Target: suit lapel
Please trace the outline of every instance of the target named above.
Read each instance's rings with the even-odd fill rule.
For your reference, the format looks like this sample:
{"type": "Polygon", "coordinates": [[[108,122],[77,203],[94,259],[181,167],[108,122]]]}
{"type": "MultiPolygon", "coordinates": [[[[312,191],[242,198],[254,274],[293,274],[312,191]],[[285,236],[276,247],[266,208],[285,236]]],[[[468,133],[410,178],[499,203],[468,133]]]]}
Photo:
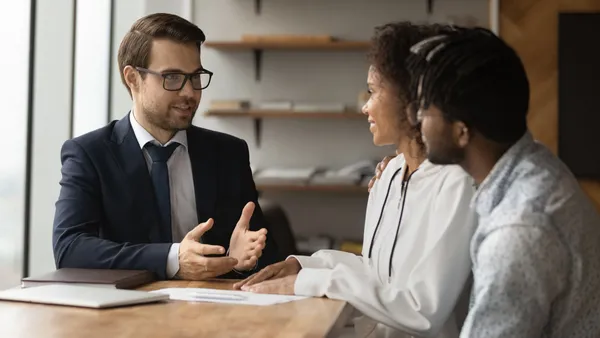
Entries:
{"type": "Polygon", "coordinates": [[[128,114],[122,119],[115,124],[111,140],[110,147],[125,175],[125,182],[129,185],[134,211],[138,213],[140,222],[138,224],[148,227],[148,239],[153,243],[161,242],[158,208],[156,204],[154,193],[146,161],[131,126],[128,114]]]}
{"type": "Polygon", "coordinates": [[[217,194],[217,163],[216,152],[213,145],[200,128],[190,127],[187,132],[188,144],[188,151],[192,168],[197,214],[199,223],[204,222],[209,218],[214,217],[217,194]]]}

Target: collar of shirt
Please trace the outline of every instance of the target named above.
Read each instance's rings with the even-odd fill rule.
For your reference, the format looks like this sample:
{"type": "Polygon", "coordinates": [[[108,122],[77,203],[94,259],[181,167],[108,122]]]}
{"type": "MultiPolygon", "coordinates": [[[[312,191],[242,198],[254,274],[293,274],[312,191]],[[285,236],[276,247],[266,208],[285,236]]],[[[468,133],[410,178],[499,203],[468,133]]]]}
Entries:
{"type": "Polygon", "coordinates": [[[471,207],[481,216],[486,216],[490,214],[496,206],[500,203],[506,192],[512,179],[512,175],[515,168],[526,155],[527,157],[528,149],[536,143],[528,130],[522,137],[501,156],[485,179],[479,186],[471,202],[471,207]]]}
{"type": "MultiPolygon", "coordinates": [[[[132,127],[134,133],[141,149],[149,142],[151,142],[157,145],[161,145],[149,132],[140,125],[134,115],[132,110],[129,115],[130,123],[132,127]]],[[[187,134],[185,130],[180,130],[165,144],[162,146],[166,146],[174,142],[181,144],[187,150],[188,145],[187,140],[187,134]]]]}

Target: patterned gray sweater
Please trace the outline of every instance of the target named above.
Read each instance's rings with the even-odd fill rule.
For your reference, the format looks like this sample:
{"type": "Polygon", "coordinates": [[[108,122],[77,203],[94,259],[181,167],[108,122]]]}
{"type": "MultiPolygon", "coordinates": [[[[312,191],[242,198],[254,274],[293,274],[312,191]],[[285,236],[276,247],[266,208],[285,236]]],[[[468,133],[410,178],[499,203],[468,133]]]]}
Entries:
{"type": "Polygon", "coordinates": [[[472,203],[479,217],[479,225],[471,243],[474,276],[473,303],[461,333],[461,338],[476,337],[494,338],[545,337],[549,338],[600,337],[600,216],[565,165],[546,148],[533,140],[531,134],[527,133],[504,154],[481,185],[472,203]]]}

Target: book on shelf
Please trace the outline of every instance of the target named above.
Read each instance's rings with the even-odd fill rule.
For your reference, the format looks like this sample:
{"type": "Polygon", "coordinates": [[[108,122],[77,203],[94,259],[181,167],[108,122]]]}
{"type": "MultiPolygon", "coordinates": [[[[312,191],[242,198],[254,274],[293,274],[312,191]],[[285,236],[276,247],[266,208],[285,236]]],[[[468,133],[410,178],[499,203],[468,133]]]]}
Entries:
{"type": "Polygon", "coordinates": [[[364,177],[371,177],[375,171],[376,161],[367,160],[363,160],[338,169],[329,169],[323,166],[316,166],[296,168],[290,167],[269,167],[260,169],[254,168],[253,173],[254,179],[256,184],[265,185],[299,185],[332,186],[354,186],[361,185],[364,181],[364,177]]]}
{"type": "Polygon", "coordinates": [[[92,269],[62,268],[39,276],[28,277],[21,280],[21,287],[23,288],[54,284],[90,286],[105,288],[124,289],[131,289],[155,281],[155,276],[151,271],[137,270],[92,269]]]}
{"type": "Polygon", "coordinates": [[[210,104],[209,109],[213,111],[220,111],[241,110],[246,110],[250,108],[250,101],[246,100],[212,100],[210,104]]]}
{"type": "Polygon", "coordinates": [[[320,168],[314,167],[310,167],[308,168],[267,168],[257,171],[254,178],[256,184],[269,185],[307,185],[314,174],[320,171],[320,168]]]}
{"type": "Polygon", "coordinates": [[[343,103],[333,102],[327,103],[329,102],[294,102],[292,107],[292,111],[300,113],[307,112],[317,112],[328,113],[326,112],[337,113],[344,112],[347,110],[347,106],[343,103]]]}
{"type": "Polygon", "coordinates": [[[361,179],[361,175],[358,173],[349,174],[345,175],[341,175],[336,172],[328,171],[320,173],[316,173],[311,179],[309,183],[316,186],[322,185],[331,186],[354,186],[358,184],[361,179]]]}
{"type": "Polygon", "coordinates": [[[364,160],[349,165],[337,170],[325,170],[317,173],[311,178],[310,185],[358,185],[364,177],[372,174],[375,170],[376,162],[369,160],[364,160]]]}
{"type": "Polygon", "coordinates": [[[247,111],[254,110],[261,111],[266,113],[271,112],[276,112],[280,113],[284,112],[293,113],[347,113],[349,114],[360,113],[360,110],[352,108],[341,102],[296,102],[289,100],[272,100],[253,103],[248,100],[235,100],[211,100],[209,110],[217,113],[220,111],[247,111]]]}
{"type": "Polygon", "coordinates": [[[293,105],[292,101],[277,101],[273,100],[275,101],[263,101],[256,104],[255,108],[259,110],[268,111],[289,111],[292,109],[293,105]]]}

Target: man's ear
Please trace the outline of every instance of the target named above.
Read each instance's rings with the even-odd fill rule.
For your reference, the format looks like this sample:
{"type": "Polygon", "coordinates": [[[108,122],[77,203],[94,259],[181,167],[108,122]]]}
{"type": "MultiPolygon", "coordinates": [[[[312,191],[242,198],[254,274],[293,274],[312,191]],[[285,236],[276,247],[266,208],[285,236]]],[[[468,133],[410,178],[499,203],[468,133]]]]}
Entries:
{"type": "Polygon", "coordinates": [[[471,136],[470,131],[469,129],[465,123],[460,121],[458,121],[453,123],[453,130],[456,142],[457,145],[462,148],[465,148],[469,142],[470,139],[472,135],[471,136]]]}
{"type": "Polygon", "coordinates": [[[139,74],[135,68],[129,65],[128,65],[124,67],[123,72],[124,77],[126,84],[130,89],[133,92],[137,92],[139,87],[139,83],[140,79],[139,74]]]}

